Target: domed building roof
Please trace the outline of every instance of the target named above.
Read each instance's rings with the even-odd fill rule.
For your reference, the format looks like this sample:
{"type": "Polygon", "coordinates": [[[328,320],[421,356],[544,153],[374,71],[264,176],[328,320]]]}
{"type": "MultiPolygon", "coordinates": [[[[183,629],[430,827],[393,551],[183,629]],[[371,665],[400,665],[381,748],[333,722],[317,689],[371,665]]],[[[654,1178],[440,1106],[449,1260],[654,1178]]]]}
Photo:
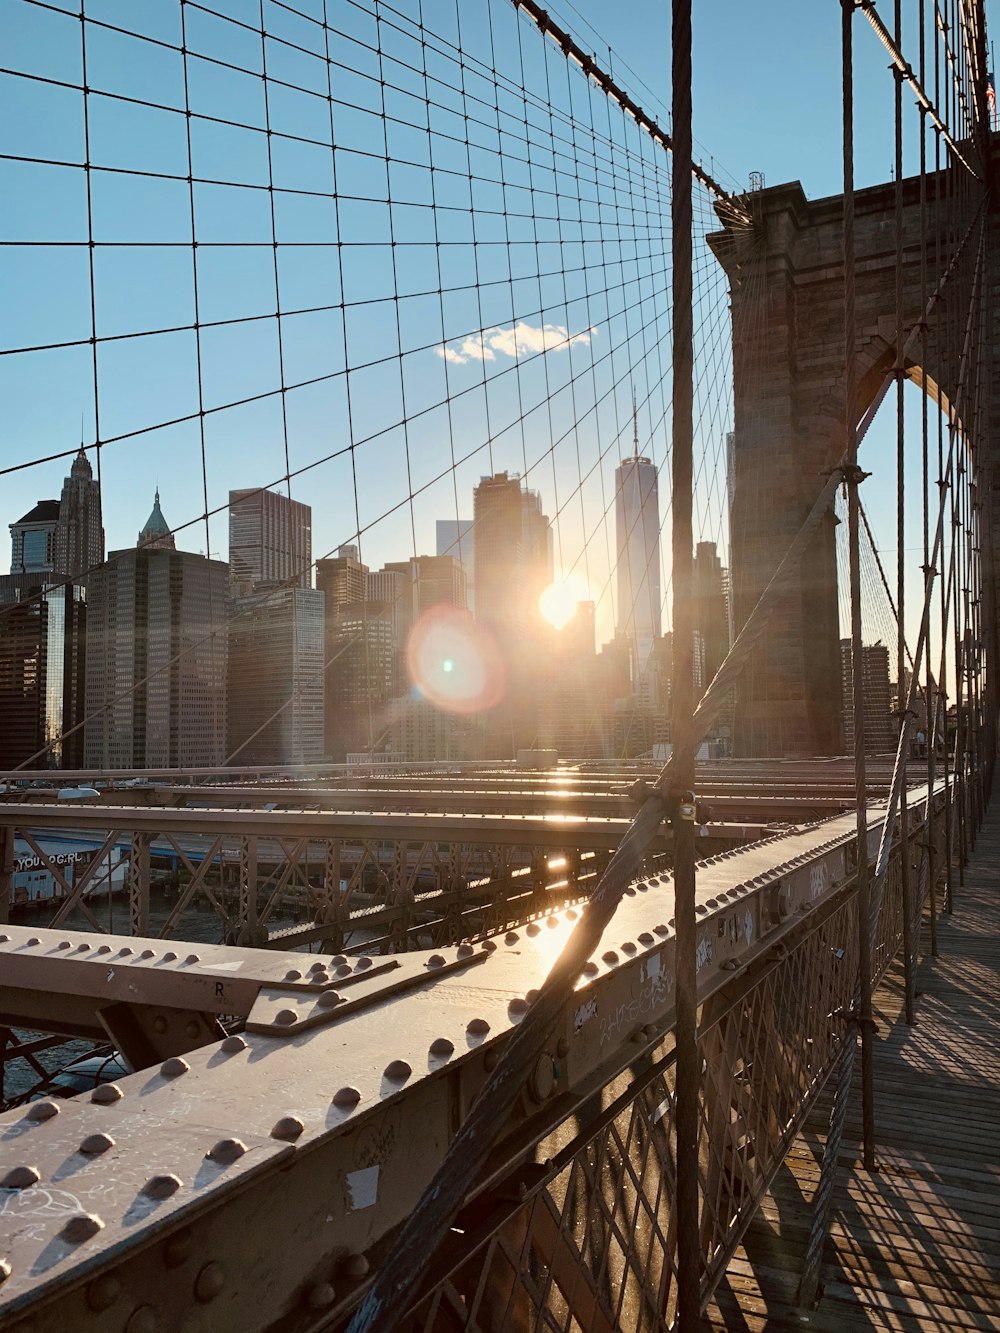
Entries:
{"type": "Polygon", "coordinates": [[[160,509],[160,495],[157,487],[155,495],[153,508],[144,526],[139,533],[138,537],[137,546],[143,549],[175,549],[175,543],[173,535],[160,509]]]}

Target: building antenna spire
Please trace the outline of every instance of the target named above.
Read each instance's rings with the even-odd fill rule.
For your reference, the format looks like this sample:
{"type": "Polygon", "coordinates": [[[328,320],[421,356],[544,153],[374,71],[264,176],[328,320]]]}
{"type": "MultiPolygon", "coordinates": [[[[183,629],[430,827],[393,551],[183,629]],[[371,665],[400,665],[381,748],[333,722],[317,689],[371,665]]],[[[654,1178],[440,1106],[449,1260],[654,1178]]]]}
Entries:
{"type": "Polygon", "coordinates": [[[637,402],[635,390],[633,386],[633,434],[634,456],[638,460],[638,433],[637,410],[637,402]]]}

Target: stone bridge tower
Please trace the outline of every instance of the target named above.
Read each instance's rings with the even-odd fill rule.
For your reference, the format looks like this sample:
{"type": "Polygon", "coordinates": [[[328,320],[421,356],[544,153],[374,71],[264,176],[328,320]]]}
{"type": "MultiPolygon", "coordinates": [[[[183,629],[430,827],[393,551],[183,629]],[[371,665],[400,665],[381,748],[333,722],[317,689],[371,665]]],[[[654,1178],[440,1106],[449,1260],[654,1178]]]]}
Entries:
{"type": "MultiPolygon", "coordinates": [[[[746,196],[753,225],[724,220],[724,229],[707,238],[730,280],[733,320],[735,403],[731,522],[731,556],[735,630],[742,626],[844,449],[843,203],[840,196],[809,202],[797,181],[746,196]]],[[[734,743],[737,756],[828,755],[843,753],[835,519],[830,513],[799,570],[796,585],[753,656],[738,688],[734,743]]],[[[856,193],[856,337],[859,420],[897,359],[895,184],[886,184],[856,193]]],[[[976,206],[963,206],[945,193],[943,176],[928,176],[922,224],[919,177],[903,181],[903,338],[922,316],[926,301],[966,231],[976,206]]],[[[981,229],[977,225],[965,247],[956,273],[928,328],[926,366],[919,365],[919,343],[904,372],[945,407],[956,402],[959,357],[981,229]]],[[[993,421],[1000,423],[1000,390],[989,359],[973,357],[957,413],[982,389],[993,421]]],[[[988,276],[981,306],[983,336],[972,340],[993,352],[1000,342],[1000,310],[994,313],[994,282],[988,276]]],[[[863,442],[858,458],[865,471],[895,476],[895,456],[877,456],[863,442]]],[[[990,256],[997,220],[991,209],[983,241],[990,274],[998,265],[990,256]]],[[[983,552],[991,605],[984,617],[990,635],[995,622],[989,552],[983,552]]]]}

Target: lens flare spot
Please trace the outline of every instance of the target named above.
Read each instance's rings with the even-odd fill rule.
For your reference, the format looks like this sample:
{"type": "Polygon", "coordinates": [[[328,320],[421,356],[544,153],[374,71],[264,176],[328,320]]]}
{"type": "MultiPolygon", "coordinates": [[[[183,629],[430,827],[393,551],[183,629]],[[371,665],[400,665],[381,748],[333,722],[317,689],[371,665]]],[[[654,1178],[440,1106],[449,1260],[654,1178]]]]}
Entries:
{"type": "Polygon", "coordinates": [[[420,694],[434,705],[449,712],[469,714],[493,708],[503,699],[506,691],[506,675],[499,649],[491,633],[466,611],[451,606],[443,605],[430,608],[414,624],[407,641],[407,663],[411,683],[420,694]]]}
{"type": "Polygon", "coordinates": [[[587,590],[583,580],[574,576],[563,579],[558,579],[544,589],[539,600],[539,610],[544,619],[557,630],[562,630],[573,618],[576,614],[578,603],[587,599],[587,590]]]}

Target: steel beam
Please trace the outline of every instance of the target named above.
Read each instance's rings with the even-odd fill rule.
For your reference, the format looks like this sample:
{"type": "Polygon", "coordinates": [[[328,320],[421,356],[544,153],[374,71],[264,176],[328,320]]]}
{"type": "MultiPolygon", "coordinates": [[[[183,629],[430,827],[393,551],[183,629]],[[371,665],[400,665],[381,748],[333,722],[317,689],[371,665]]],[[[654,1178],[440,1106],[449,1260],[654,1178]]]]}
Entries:
{"type": "MultiPolygon", "coordinates": [[[[327,979],[288,978],[288,957],[254,950],[199,947],[197,960],[120,953],[139,942],[78,935],[28,944],[22,928],[4,930],[0,950],[5,982],[13,963],[47,992],[56,992],[60,973],[97,991],[104,983],[145,1004],[159,985],[203,1012],[248,1012],[248,1031],[118,1081],[121,1098],[29,1108],[0,1117],[11,1167],[24,1165],[39,1176],[13,1207],[0,1207],[0,1250],[12,1271],[0,1288],[0,1321],[31,1313],[38,1330],[103,1328],[137,1317],[155,1289],[160,1321],[196,1332],[225,1326],[313,1328],[319,1301],[330,1316],[351,1306],[368,1259],[413,1206],[526,1004],[573,925],[576,909],[570,908],[484,944],[377,959],[316,959],[327,979]],[[56,1210],[27,1208],[33,1198],[63,1200],[56,1210]],[[119,962],[111,969],[99,948],[111,949],[119,962]]],[[[645,1045],[662,1039],[673,1023],[672,884],[666,875],[634,882],[551,1036],[550,1048],[502,1136],[493,1169],[503,1179],[545,1131],[630,1067],[645,1045]]],[[[774,959],[851,889],[847,856],[853,820],[847,817],[713,858],[700,867],[696,918],[699,1003],[774,959]]],[[[882,816],[872,811],[869,856],[875,855],[882,816]]]]}

